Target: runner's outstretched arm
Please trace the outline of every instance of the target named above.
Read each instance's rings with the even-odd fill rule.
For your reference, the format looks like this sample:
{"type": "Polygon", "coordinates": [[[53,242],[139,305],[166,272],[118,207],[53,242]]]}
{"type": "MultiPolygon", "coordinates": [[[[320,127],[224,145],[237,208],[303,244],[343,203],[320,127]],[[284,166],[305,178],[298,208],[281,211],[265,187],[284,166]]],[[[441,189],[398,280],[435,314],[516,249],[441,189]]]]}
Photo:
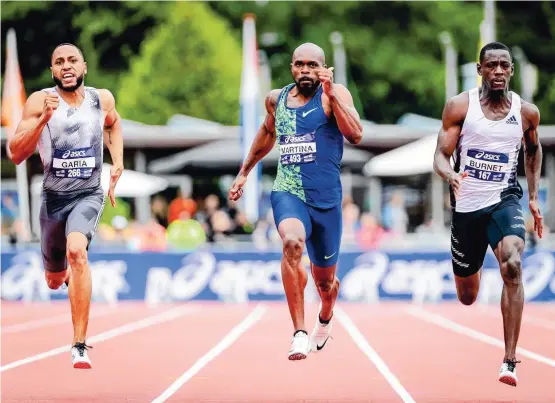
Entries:
{"type": "Polygon", "coordinates": [[[524,116],[529,122],[529,127],[524,134],[523,138],[525,155],[524,153],[525,170],[528,184],[529,202],[529,208],[534,218],[534,227],[537,232],[539,237],[542,238],[543,232],[543,226],[541,213],[539,208],[538,195],[538,189],[541,173],[542,157],[543,153],[541,144],[539,140],[538,128],[540,120],[540,114],[538,109],[535,105],[528,103],[523,103],[522,112],[524,116]]]}
{"type": "Polygon", "coordinates": [[[123,160],[123,135],[120,115],[118,113],[116,109],[115,100],[112,94],[109,90],[99,90],[102,104],[102,108],[105,112],[106,116],[104,124],[104,142],[109,150],[112,161],[112,166],[110,176],[110,184],[109,195],[113,208],[116,204],[115,197],[115,187],[124,169],[123,160]]]}
{"type": "Polygon", "coordinates": [[[242,195],[243,190],[242,188],[246,182],[248,175],[254,166],[265,156],[270,152],[275,144],[276,137],[275,128],[275,109],[280,90],[272,90],[266,98],[265,103],[267,113],[265,119],[253,141],[250,151],[230,189],[228,196],[230,200],[235,201],[239,199],[242,195]]]}
{"type": "Polygon", "coordinates": [[[253,141],[251,148],[248,155],[241,168],[240,174],[247,177],[250,172],[255,165],[270,152],[275,144],[276,135],[275,130],[275,107],[277,102],[277,98],[279,94],[279,90],[272,90],[266,98],[265,103],[267,113],[265,119],[253,141]]]}

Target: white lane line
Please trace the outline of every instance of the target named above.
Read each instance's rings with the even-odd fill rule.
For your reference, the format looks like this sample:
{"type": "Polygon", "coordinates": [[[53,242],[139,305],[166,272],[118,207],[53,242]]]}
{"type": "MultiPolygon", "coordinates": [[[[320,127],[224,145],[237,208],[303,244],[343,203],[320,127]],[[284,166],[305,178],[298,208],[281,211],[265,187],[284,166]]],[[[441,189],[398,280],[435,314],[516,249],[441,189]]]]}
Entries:
{"type": "MultiPolygon", "coordinates": [[[[173,320],[179,317],[197,310],[189,306],[180,306],[146,318],[120,326],[91,337],[87,339],[87,343],[93,344],[102,342],[112,338],[153,326],[165,322],[173,320]]],[[[60,347],[26,358],[12,362],[0,368],[1,372],[44,359],[64,353],[69,353],[72,345],[65,345],[60,347]]]]}
{"type": "MultiPolygon", "coordinates": [[[[71,324],[71,314],[68,310],[68,313],[62,314],[48,318],[39,319],[11,325],[2,327],[1,330],[2,334],[16,333],[48,326],[59,324],[67,323],[71,324]]],[[[99,311],[92,311],[89,316],[90,318],[94,318],[112,314],[120,313],[124,308],[120,308],[116,309],[106,309],[99,311]]]]}
{"type": "Polygon", "coordinates": [[[152,401],[152,403],[160,403],[165,401],[178,391],[182,386],[208,364],[228,348],[244,334],[248,330],[261,319],[267,308],[262,305],[257,305],[252,311],[223,338],[209,351],[203,356],[196,361],[194,365],[185,372],[159,396],[152,401]]]}
{"type": "MultiPolygon", "coordinates": [[[[411,307],[407,309],[408,313],[420,319],[452,331],[459,334],[467,336],[471,338],[503,349],[505,348],[504,341],[455,322],[440,315],[426,311],[425,309],[418,307],[411,307]]],[[[546,364],[555,368],[555,360],[520,347],[517,347],[516,352],[523,356],[546,364]]]]}
{"type": "Polygon", "coordinates": [[[343,310],[336,306],[334,312],[338,320],[361,350],[370,360],[372,362],[394,390],[401,398],[406,403],[416,403],[413,398],[403,386],[376,351],[372,348],[364,336],[349,317],[343,310]]]}

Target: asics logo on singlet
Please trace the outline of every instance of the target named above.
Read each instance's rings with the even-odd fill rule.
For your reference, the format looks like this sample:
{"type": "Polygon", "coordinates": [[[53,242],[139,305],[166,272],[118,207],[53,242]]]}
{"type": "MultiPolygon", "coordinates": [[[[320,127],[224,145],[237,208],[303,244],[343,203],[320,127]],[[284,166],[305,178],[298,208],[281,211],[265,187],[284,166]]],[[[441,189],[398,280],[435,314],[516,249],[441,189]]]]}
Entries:
{"type": "Polygon", "coordinates": [[[475,156],[475,158],[488,160],[493,161],[500,161],[500,155],[493,154],[489,154],[484,152],[478,152],[475,156]]]}
{"type": "Polygon", "coordinates": [[[314,140],[314,137],[312,133],[309,133],[304,135],[298,136],[284,136],[283,141],[283,143],[287,144],[290,143],[296,143],[312,141],[314,140]]]}
{"type": "Polygon", "coordinates": [[[76,151],[66,150],[62,156],[63,159],[70,158],[81,157],[85,157],[86,155],[86,154],[85,150],[80,150],[76,151]]]}

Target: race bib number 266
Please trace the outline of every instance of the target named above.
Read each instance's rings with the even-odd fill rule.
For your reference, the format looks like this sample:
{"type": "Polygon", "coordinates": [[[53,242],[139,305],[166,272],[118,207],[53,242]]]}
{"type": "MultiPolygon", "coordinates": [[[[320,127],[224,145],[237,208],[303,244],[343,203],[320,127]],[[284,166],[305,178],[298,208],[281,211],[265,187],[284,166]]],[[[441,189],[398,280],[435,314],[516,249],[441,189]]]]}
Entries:
{"type": "Polygon", "coordinates": [[[53,154],[52,169],[53,172],[56,177],[84,179],[90,178],[95,168],[96,161],[93,147],[89,147],[87,148],[83,148],[64,150],[55,149],[53,154]]]}

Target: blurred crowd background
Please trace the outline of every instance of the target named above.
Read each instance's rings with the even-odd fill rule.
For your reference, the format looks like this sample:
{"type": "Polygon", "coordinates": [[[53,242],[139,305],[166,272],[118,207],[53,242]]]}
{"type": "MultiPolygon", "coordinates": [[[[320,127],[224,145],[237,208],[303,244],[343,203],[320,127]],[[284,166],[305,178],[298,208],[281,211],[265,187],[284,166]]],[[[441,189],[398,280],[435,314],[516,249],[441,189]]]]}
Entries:
{"type": "MultiPolygon", "coordinates": [[[[227,192],[242,162],[240,100],[243,65],[244,15],[255,15],[260,113],[267,91],[291,83],[290,64],[292,51],[302,42],[315,42],[325,50],[328,66],[335,66],[335,80],[348,86],[364,124],[364,140],[357,146],[346,145],[342,171],[344,191],[343,212],[343,247],[360,249],[424,247],[448,249],[450,220],[449,189],[433,172],[431,162],[445,98],[479,84],[475,70],[478,50],[489,38],[501,41],[512,48],[516,70],[511,86],[526,99],[537,104],[541,113],[540,137],[545,150],[539,197],[546,227],[544,239],[538,240],[533,233],[533,222],[528,214],[529,248],[554,246],[555,218],[555,3],[551,2],[281,2],[20,2],[2,1],[2,56],[7,54],[8,29],[17,36],[17,54],[25,95],[53,85],[49,69],[51,52],[58,43],[71,42],[82,48],[88,67],[85,85],[112,90],[124,122],[125,172],[115,193],[119,195],[117,208],[106,205],[91,249],[145,251],[188,250],[202,245],[264,249],[281,248],[268,200],[278,160],[272,152],[261,164],[261,194],[257,212],[227,200],[227,192]]],[[[25,163],[24,180],[28,182],[29,213],[22,216],[17,167],[5,156],[6,127],[2,128],[1,176],[2,249],[39,241],[38,214],[42,168],[38,152],[25,163]]],[[[521,155],[518,172],[525,194],[522,207],[528,212],[525,174],[521,155]]],[[[7,126],[6,105],[3,100],[2,127],[7,126]]],[[[3,60],[1,73],[5,92],[6,66],[3,60]]],[[[106,151],[105,163],[112,162],[106,151]]]]}

